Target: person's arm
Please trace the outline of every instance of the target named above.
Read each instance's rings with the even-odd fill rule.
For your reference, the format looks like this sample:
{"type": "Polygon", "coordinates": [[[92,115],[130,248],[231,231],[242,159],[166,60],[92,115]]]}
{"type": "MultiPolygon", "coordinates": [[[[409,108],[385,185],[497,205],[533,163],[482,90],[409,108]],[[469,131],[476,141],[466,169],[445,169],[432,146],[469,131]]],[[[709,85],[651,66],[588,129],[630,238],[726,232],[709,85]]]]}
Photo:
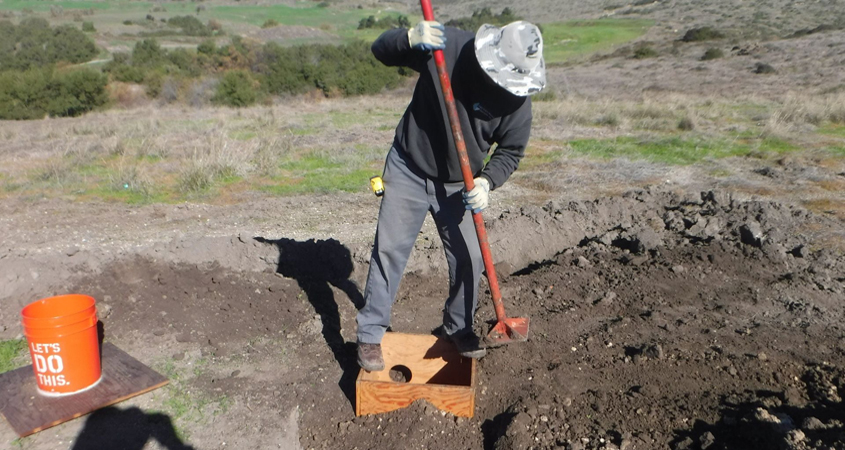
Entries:
{"type": "Polygon", "coordinates": [[[495,189],[504,184],[511,175],[517,168],[524,154],[530,135],[532,121],[531,102],[527,98],[525,104],[516,112],[502,121],[499,128],[500,132],[496,137],[497,146],[486,166],[482,171],[481,176],[487,178],[490,183],[490,190],[495,189]]]}

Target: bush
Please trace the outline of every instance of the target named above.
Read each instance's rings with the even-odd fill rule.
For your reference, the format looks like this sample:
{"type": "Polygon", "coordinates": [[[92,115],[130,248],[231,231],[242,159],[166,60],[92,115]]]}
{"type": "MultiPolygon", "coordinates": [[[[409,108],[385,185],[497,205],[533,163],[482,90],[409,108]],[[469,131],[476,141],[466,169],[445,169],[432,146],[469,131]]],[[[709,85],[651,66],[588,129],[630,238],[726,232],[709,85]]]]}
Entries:
{"type": "Polygon", "coordinates": [[[766,63],[757,63],[754,70],[754,73],[759,74],[772,74],[777,73],[777,70],[772,66],[766,63]]]}
{"type": "Polygon", "coordinates": [[[217,49],[215,41],[211,39],[202,42],[197,48],[197,53],[201,54],[210,55],[215,54],[217,49]]]}
{"type": "Polygon", "coordinates": [[[717,48],[708,48],[705,52],[701,58],[702,61],[717,59],[724,57],[724,53],[721,49],[717,48]]]}
{"type": "Polygon", "coordinates": [[[500,26],[505,25],[514,21],[521,20],[521,17],[515,15],[511,9],[506,6],[499,15],[494,15],[490,9],[486,7],[479,10],[475,10],[470,18],[466,18],[452,19],[445,23],[445,25],[454,27],[473,32],[477,31],[480,26],[485,23],[500,26]]]}
{"type": "Polygon", "coordinates": [[[43,118],[46,114],[46,105],[50,96],[50,84],[52,77],[52,71],[38,68],[32,68],[26,71],[9,71],[0,73],[0,119],[7,120],[22,120],[43,118]]]}
{"type": "Polygon", "coordinates": [[[82,24],[82,31],[85,32],[96,32],[93,22],[85,21],[82,24]]]}
{"type": "Polygon", "coordinates": [[[680,41],[687,42],[693,42],[711,40],[723,38],[725,36],[720,32],[710,27],[702,27],[698,28],[693,28],[687,31],[680,41]]]}
{"type": "Polygon", "coordinates": [[[234,70],[226,73],[218,85],[214,96],[212,102],[223,105],[235,107],[241,107],[253,105],[257,100],[257,95],[255,83],[250,74],[245,71],[239,70],[234,70]]]}
{"type": "Polygon", "coordinates": [[[388,16],[378,19],[371,15],[365,19],[361,19],[358,26],[358,29],[376,28],[377,29],[385,29],[401,27],[406,28],[410,28],[411,24],[407,16],[401,15],[397,17],[392,16],[388,16]]]}
{"type": "Polygon", "coordinates": [[[55,62],[60,61],[64,61],[77,64],[89,61],[95,57],[98,52],[95,43],[81,31],[69,25],[57,27],[53,32],[53,38],[47,45],[50,59],[55,62]]]}
{"type": "Polygon", "coordinates": [[[278,21],[271,19],[267,19],[261,27],[263,29],[276,27],[280,25],[278,21]]]}
{"type": "Polygon", "coordinates": [[[692,118],[688,117],[684,117],[679,120],[678,125],[678,129],[684,131],[690,131],[694,130],[695,126],[695,123],[692,118]]]}
{"type": "Polygon", "coordinates": [[[659,55],[657,51],[652,48],[648,46],[641,46],[634,51],[633,58],[638,59],[643,59],[655,57],[659,55]]]}
{"type": "Polygon", "coordinates": [[[167,77],[162,84],[161,91],[159,97],[164,103],[173,103],[179,100],[182,96],[182,86],[179,80],[172,77],[167,77]]]}
{"type": "Polygon", "coordinates": [[[138,67],[131,66],[124,64],[116,64],[110,67],[107,63],[108,67],[104,68],[104,72],[111,74],[113,80],[121,82],[132,83],[142,83],[145,77],[145,71],[138,67]]]}
{"type": "Polygon", "coordinates": [[[13,69],[26,70],[30,68],[44,67],[61,61],[76,64],[91,60],[97,53],[97,48],[93,41],[80,30],[70,25],[57,26],[54,30],[44,18],[26,18],[16,26],[7,21],[0,22],[0,66],[4,69],[13,69]]]}
{"type": "Polygon", "coordinates": [[[47,115],[58,116],[77,116],[105,104],[108,98],[106,90],[107,80],[105,75],[90,69],[83,69],[64,72],[56,72],[51,68],[32,68],[26,71],[8,71],[0,74],[0,119],[11,120],[34,119],[42,118],[47,115]]]}
{"type": "Polygon", "coordinates": [[[214,19],[210,19],[207,24],[208,29],[215,35],[221,34],[225,34],[222,23],[214,19]]]}
{"type": "Polygon", "coordinates": [[[171,18],[167,21],[168,25],[180,28],[183,34],[190,36],[211,36],[211,30],[198,19],[193,16],[178,16],[171,18]]]}
{"type": "Polygon", "coordinates": [[[391,88],[397,86],[402,77],[402,72],[397,68],[384,66],[373,57],[368,44],[359,42],[341,46],[321,45],[307,45],[289,48],[267,43],[259,56],[261,63],[257,67],[258,71],[264,75],[265,86],[270,93],[277,94],[289,93],[296,94],[315,88],[321,90],[326,96],[338,93],[345,95],[356,95],[377,93],[386,87],[391,88]]]}
{"type": "Polygon", "coordinates": [[[153,39],[146,39],[136,43],[132,53],[132,64],[137,67],[152,67],[162,64],[165,59],[165,53],[161,48],[157,41],[153,39]]]}
{"type": "Polygon", "coordinates": [[[78,116],[105,104],[108,98],[106,89],[107,78],[104,74],[88,69],[75,70],[57,75],[54,80],[54,96],[48,104],[48,112],[55,116],[78,116]]]}
{"type": "Polygon", "coordinates": [[[145,74],[144,78],[143,83],[145,87],[146,94],[151,98],[155,98],[159,96],[161,92],[164,79],[163,75],[160,72],[150,71],[145,74]]]}

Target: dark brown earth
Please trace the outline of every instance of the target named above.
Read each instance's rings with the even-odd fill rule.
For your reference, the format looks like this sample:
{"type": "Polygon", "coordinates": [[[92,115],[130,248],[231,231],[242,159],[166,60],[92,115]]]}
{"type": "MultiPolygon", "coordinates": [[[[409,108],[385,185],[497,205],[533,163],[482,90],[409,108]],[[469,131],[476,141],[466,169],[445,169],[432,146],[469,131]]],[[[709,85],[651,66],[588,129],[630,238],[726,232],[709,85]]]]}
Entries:
{"type": "MultiPolygon", "coordinates": [[[[126,347],[173,345],[175,362],[192,358],[190,347],[197,349],[209,368],[191,382],[191,392],[245,399],[253,407],[256,433],[284,426],[287,411],[298,411],[301,448],[588,449],[810,449],[845,448],[845,412],[839,392],[843,385],[845,260],[841,252],[818,243],[842,230],[840,222],[776,202],[734,200],[727,192],[677,193],[645,190],[631,191],[619,197],[507,211],[490,221],[491,234],[500,238],[542,230],[547,240],[523,245],[555,247],[551,257],[525,266],[498,265],[509,314],[531,317],[530,341],[492,350],[479,364],[476,416],[471,419],[455,418],[422,402],[396,412],[359,418],[354,417],[354,312],[362,297],[353,253],[338,240],[242,239],[237,245],[271,251],[265,272],[237,272],[215,265],[166,263],[143,257],[121,260],[96,276],[80,280],[73,289],[103,299],[108,338],[126,347]]],[[[394,312],[393,331],[429,333],[436,328],[446,285],[445,274],[422,272],[406,276],[394,312]]],[[[476,314],[480,323],[493,315],[487,301],[476,314]]]]}

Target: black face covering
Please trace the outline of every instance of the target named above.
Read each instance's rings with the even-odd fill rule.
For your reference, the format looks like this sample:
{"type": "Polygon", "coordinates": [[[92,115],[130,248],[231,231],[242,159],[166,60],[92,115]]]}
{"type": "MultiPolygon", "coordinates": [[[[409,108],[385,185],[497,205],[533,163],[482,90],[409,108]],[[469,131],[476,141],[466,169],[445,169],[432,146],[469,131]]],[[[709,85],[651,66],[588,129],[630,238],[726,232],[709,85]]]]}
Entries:
{"type": "Polygon", "coordinates": [[[478,80],[477,86],[481,89],[488,93],[488,95],[511,97],[520,98],[501,86],[492,79],[484,70],[473,55],[475,63],[474,65],[475,71],[473,75],[476,80],[478,80]]]}

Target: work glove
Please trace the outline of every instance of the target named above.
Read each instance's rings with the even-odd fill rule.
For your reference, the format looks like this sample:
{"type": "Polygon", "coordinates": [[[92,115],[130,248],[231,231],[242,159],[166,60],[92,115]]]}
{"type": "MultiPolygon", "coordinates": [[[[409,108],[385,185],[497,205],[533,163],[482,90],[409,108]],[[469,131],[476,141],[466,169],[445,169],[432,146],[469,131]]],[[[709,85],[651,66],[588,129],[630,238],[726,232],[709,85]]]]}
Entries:
{"type": "Polygon", "coordinates": [[[409,41],[411,48],[424,51],[441,50],[445,48],[446,37],[444,35],[444,27],[439,22],[433,21],[421,21],[408,31],[409,41]]]}
{"type": "Polygon", "coordinates": [[[474,188],[468,192],[464,191],[463,195],[463,199],[466,209],[470,210],[474,213],[478,213],[487,207],[489,202],[489,192],[490,188],[489,181],[483,177],[478,177],[473,180],[474,188]]]}

